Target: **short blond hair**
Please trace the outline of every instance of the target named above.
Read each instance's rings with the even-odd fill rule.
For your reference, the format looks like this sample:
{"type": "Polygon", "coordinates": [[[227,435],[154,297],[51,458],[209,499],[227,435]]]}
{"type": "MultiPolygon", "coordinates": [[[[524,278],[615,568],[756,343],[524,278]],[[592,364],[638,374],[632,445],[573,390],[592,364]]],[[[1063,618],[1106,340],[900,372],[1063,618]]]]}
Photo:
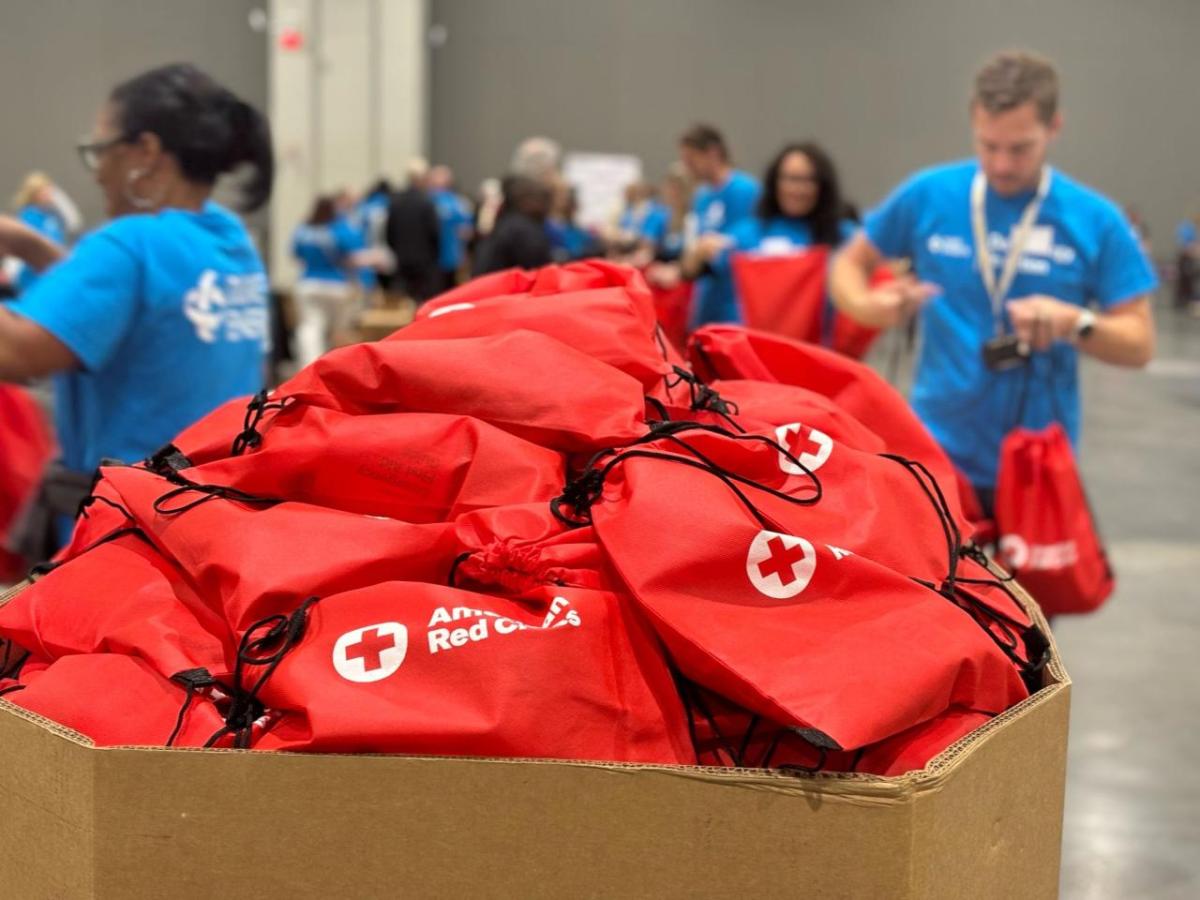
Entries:
{"type": "Polygon", "coordinates": [[[972,107],[978,106],[991,114],[1006,112],[1030,102],[1034,102],[1038,117],[1044,123],[1049,124],[1055,117],[1058,107],[1059,82],[1056,70],[1049,60],[1032,52],[1012,50],[999,53],[989,59],[976,73],[971,100],[972,107]]]}
{"type": "Polygon", "coordinates": [[[53,187],[52,181],[45,173],[38,171],[33,171],[26,176],[17,192],[14,196],[12,202],[14,209],[19,210],[31,204],[38,193],[43,189],[53,187]]]}

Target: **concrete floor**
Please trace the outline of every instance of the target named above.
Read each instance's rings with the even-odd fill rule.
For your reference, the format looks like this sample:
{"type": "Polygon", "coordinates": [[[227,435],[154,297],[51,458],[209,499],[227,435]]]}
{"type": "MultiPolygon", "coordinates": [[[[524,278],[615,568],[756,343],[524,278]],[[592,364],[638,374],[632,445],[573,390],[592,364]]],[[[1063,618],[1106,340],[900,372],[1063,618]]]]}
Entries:
{"type": "Polygon", "coordinates": [[[1159,357],[1146,372],[1132,373],[1090,363],[1085,366],[1086,423],[1081,461],[1091,497],[1113,557],[1119,586],[1107,605],[1094,616],[1060,619],[1056,632],[1066,665],[1074,681],[1061,896],[1067,900],[1200,898],[1200,414],[1200,320],[1163,309],[1158,311],[1159,357]]]}

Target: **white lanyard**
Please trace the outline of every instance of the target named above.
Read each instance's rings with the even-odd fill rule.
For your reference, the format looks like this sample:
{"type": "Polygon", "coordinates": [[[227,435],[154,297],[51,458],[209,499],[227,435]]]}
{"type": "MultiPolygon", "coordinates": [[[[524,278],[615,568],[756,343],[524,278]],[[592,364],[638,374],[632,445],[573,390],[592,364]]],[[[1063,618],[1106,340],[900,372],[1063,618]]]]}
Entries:
{"type": "Polygon", "coordinates": [[[1025,209],[1016,227],[1013,231],[1003,269],[998,284],[993,266],[988,240],[985,206],[987,182],[982,170],[977,171],[972,182],[970,201],[976,258],[984,284],[989,296],[998,335],[1003,335],[1002,304],[1015,278],[1020,258],[1028,241],[1043,202],[1048,193],[1051,180],[1051,170],[1049,166],[1043,166],[1037,192],[1025,209]]]}

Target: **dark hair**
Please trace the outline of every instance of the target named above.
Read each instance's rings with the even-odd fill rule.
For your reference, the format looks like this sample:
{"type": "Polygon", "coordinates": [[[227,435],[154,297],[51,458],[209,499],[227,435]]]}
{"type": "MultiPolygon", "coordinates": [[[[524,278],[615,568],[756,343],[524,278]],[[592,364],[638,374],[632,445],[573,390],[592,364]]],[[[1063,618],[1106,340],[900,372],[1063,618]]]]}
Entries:
{"type": "Polygon", "coordinates": [[[132,141],[145,132],[157,135],[165,151],[175,157],[185,178],[198,183],[212,186],[220,175],[237,170],[243,163],[252,166],[253,173],[242,186],[242,211],[258,209],[269,199],[274,173],[274,158],[269,124],[262,114],[205,73],[190,64],[172,64],[147,71],[117,86],[110,95],[123,135],[132,141]]]}
{"type": "Polygon", "coordinates": [[[765,220],[785,216],[778,202],[778,183],[783,162],[790,154],[801,153],[808,158],[814,170],[818,188],[817,200],[813,209],[804,219],[808,222],[814,243],[835,246],[841,242],[840,223],[845,214],[845,205],[842,200],[836,168],[827,153],[814,142],[790,143],[780,151],[770,164],[765,174],[757,212],[758,216],[765,220]]]}
{"type": "Polygon", "coordinates": [[[319,195],[315,200],[307,221],[308,225],[323,225],[332,222],[337,216],[337,210],[334,197],[330,195],[319,195]]]}
{"type": "Polygon", "coordinates": [[[714,148],[718,149],[723,159],[728,161],[729,157],[728,148],[723,135],[716,127],[708,124],[700,123],[693,125],[684,132],[679,141],[681,145],[705,152],[714,148]]]}

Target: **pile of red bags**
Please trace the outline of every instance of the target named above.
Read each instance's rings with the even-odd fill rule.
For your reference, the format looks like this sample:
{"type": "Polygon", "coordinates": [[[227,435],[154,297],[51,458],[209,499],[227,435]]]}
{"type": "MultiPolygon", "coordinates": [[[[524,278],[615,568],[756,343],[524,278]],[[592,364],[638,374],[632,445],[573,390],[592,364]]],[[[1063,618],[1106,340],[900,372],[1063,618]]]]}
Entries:
{"type": "Polygon", "coordinates": [[[744,766],[896,774],[915,768],[1040,686],[1048,644],[1026,612],[968,542],[950,464],[899,398],[859,365],[812,347],[720,326],[696,333],[688,359],[658,331],[652,294],[634,270],[593,262],[484,277],[424,305],[413,324],[381,342],[336,349],[272,392],[218,409],[142,465],[105,467],[66,551],[0,611],[4,699],[81,731],[98,742],[249,748],[254,750],[472,755],[744,766]]]}

